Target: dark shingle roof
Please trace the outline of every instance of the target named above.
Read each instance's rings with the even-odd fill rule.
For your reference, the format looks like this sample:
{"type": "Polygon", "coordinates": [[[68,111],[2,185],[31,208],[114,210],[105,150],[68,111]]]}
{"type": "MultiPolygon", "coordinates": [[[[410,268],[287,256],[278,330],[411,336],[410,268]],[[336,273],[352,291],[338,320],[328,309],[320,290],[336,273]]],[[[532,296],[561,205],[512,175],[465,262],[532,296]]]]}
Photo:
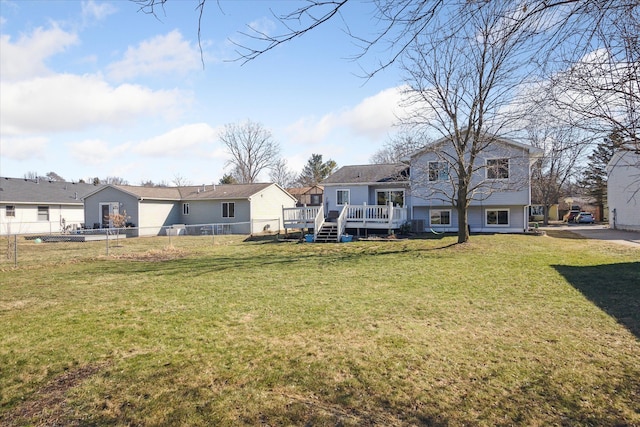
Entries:
{"type": "Polygon", "coordinates": [[[407,181],[409,176],[409,166],[404,163],[396,163],[394,164],[378,164],[362,165],[344,166],[324,180],[321,184],[357,184],[374,183],[397,182],[407,181]]]}
{"type": "Polygon", "coordinates": [[[30,179],[1,177],[0,180],[0,203],[31,203],[54,204],[77,204],[82,205],[82,198],[86,195],[99,189],[102,186],[83,183],[77,183],[45,180],[41,179],[37,180],[30,179]]]}

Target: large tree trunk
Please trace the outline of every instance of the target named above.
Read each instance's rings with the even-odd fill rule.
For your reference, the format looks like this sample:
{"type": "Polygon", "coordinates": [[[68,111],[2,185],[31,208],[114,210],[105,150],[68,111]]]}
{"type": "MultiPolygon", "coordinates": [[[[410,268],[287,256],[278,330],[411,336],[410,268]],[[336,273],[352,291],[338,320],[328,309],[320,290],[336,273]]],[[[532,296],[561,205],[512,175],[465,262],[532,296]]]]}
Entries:
{"type": "Polygon", "coordinates": [[[458,215],[458,243],[464,243],[468,242],[470,236],[470,232],[468,222],[468,208],[467,204],[463,201],[458,201],[456,208],[458,215]]]}

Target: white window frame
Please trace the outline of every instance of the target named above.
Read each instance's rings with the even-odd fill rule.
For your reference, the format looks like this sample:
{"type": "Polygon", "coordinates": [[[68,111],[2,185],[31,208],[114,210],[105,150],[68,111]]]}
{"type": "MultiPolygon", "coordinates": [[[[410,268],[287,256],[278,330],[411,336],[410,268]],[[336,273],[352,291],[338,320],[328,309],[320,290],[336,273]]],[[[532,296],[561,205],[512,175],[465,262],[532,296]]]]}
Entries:
{"type": "MultiPolygon", "coordinates": [[[[485,163],[486,169],[486,179],[491,180],[499,181],[500,180],[507,180],[511,177],[510,168],[510,158],[506,157],[496,158],[486,159],[485,163]],[[489,166],[489,162],[493,161],[506,161],[507,163],[506,171],[507,175],[506,177],[497,176],[495,177],[490,177],[489,174],[494,168],[489,166]]],[[[502,169],[495,169],[496,173],[502,169]]]]}
{"type": "Polygon", "coordinates": [[[50,211],[49,206],[44,205],[41,205],[37,206],[37,215],[38,221],[47,221],[47,223],[50,219],[50,211]],[[46,218],[44,218],[45,214],[46,212],[46,218]]]}
{"type": "Polygon", "coordinates": [[[222,218],[235,218],[235,202],[222,202],[222,218]],[[225,205],[226,207],[227,214],[225,217],[225,205]],[[230,211],[232,211],[232,215],[230,215],[230,211]]]}
{"type": "Polygon", "coordinates": [[[495,208],[493,209],[485,209],[485,213],[484,215],[485,221],[485,225],[488,227],[509,227],[510,225],[510,209],[508,208],[495,208]],[[506,212],[507,214],[507,222],[506,224],[502,224],[498,222],[499,220],[499,212],[506,212]],[[496,223],[494,224],[490,224],[488,220],[488,216],[490,212],[495,212],[496,214],[496,223]]]}
{"type": "MultiPolygon", "coordinates": [[[[350,190],[348,189],[337,189],[336,192],[336,205],[339,206],[349,205],[350,203],[350,190]],[[341,199],[338,195],[340,193],[346,193],[346,203],[340,203],[341,199]]],[[[344,200],[341,201],[344,202],[344,200]]]]}
{"type": "Polygon", "coordinates": [[[428,181],[433,182],[441,181],[445,181],[449,180],[449,164],[445,162],[441,161],[429,161],[427,168],[428,177],[428,181]],[[431,165],[436,164],[435,171],[437,171],[437,176],[433,180],[431,173],[432,170],[431,165]]]}
{"type": "Polygon", "coordinates": [[[5,208],[5,217],[8,218],[15,218],[16,216],[16,206],[14,205],[6,205],[5,208]]]}
{"type": "Polygon", "coordinates": [[[439,226],[451,226],[452,213],[452,209],[430,209],[429,212],[429,225],[432,226],[438,227],[439,226]],[[432,221],[432,217],[434,213],[439,213],[440,221],[442,220],[442,213],[445,213],[443,212],[448,212],[449,222],[447,223],[433,223],[432,221]]]}
{"type": "Polygon", "coordinates": [[[182,207],[183,209],[183,215],[189,215],[190,213],[190,207],[189,203],[183,203],[182,207]]]}
{"type": "Polygon", "coordinates": [[[404,207],[405,205],[405,196],[406,198],[405,190],[401,188],[396,188],[394,189],[380,189],[375,191],[376,205],[378,205],[378,194],[381,193],[387,193],[386,197],[385,198],[386,201],[385,206],[387,205],[390,198],[392,192],[401,192],[402,194],[402,205],[398,206],[394,205],[394,207],[404,207]]]}

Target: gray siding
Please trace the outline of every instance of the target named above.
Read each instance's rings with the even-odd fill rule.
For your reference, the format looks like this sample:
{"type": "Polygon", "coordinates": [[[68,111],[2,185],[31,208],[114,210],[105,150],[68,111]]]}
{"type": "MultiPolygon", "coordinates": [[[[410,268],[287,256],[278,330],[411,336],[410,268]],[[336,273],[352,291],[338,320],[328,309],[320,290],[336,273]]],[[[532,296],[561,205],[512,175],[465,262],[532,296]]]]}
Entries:
{"type": "Polygon", "coordinates": [[[84,214],[86,226],[90,228],[93,227],[93,223],[102,223],[100,208],[100,203],[119,203],[119,210],[121,214],[125,212],[129,218],[128,221],[132,223],[136,226],[144,226],[144,224],[140,224],[139,206],[137,197],[111,187],[107,187],[102,190],[89,196],[84,199],[84,214]]]}

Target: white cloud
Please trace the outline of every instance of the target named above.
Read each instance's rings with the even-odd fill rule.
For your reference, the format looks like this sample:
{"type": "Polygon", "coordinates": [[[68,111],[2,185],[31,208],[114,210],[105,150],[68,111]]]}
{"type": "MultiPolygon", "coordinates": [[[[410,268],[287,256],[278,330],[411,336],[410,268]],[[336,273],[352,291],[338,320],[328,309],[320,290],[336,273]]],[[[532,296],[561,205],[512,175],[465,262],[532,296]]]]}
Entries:
{"type": "Polygon", "coordinates": [[[165,35],[158,36],[142,42],[136,47],[129,47],[125,53],[122,60],[109,65],[108,74],[110,78],[120,81],[141,76],[153,76],[158,74],[185,73],[200,67],[200,55],[199,50],[184,39],[177,29],[165,35]]]}
{"type": "Polygon", "coordinates": [[[350,131],[353,135],[365,137],[375,140],[385,137],[393,127],[402,111],[401,107],[403,87],[394,87],[382,91],[370,97],[366,98],[356,106],[339,111],[326,114],[320,118],[310,117],[303,118],[289,126],[286,130],[292,140],[307,144],[316,144],[326,139],[328,135],[338,128],[344,128],[350,131]]]}
{"type": "Polygon", "coordinates": [[[205,123],[197,123],[185,125],[153,138],[138,143],[133,149],[134,152],[145,156],[166,157],[175,157],[193,153],[195,149],[203,145],[215,143],[218,135],[218,131],[205,123]]]}
{"type": "Polygon", "coordinates": [[[94,20],[99,21],[104,19],[118,10],[114,6],[107,2],[101,2],[99,3],[93,0],[87,1],[82,1],[82,15],[85,22],[94,21],[94,20]]]}
{"type": "Polygon", "coordinates": [[[41,159],[45,157],[45,150],[49,141],[46,137],[31,137],[29,138],[4,138],[0,139],[0,152],[3,158],[15,160],[41,159]]]}
{"type": "Polygon", "coordinates": [[[0,99],[0,109],[2,116],[0,131],[3,135],[23,135],[44,132],[52,132],[76,130],[98,125],[117,126],[143,116],[161,115],[168,118],[177,113],[179,106],[191,97],[177,90],[153,91],[142,86],[125,84],[117,86],[108,85],[100,76],[92,75],[79,76],[67,74],[62,74],[44,78],[39,78],[12,84],[0,84],[2,95],[0,99]]]}
{"type": "Polygon", "coordinates": [[[76,34],[67,32],[54,25],[51,29],[36,28],[29,36],[22,36],[13,43],[10,36],[4,34],[0,36],[0,72],[3,82],[28,79],[38,76],[44,76],[51,73],[45,64],[46,59],[65,50],[70,46],[78,43],[78,38],[76,34]]]}
{"type": "Polygon", "coordinates": [[[88,139],[80,142],[69,144],[70,148],[70,152],[74,159],[79,162],[86,165],[94,165],[107,164],[111,162],[115,159],[127,153],[130,148],[130,144],[123,144],[113,147],[112,147],[105,141],[97,139],[88,139]]]}

